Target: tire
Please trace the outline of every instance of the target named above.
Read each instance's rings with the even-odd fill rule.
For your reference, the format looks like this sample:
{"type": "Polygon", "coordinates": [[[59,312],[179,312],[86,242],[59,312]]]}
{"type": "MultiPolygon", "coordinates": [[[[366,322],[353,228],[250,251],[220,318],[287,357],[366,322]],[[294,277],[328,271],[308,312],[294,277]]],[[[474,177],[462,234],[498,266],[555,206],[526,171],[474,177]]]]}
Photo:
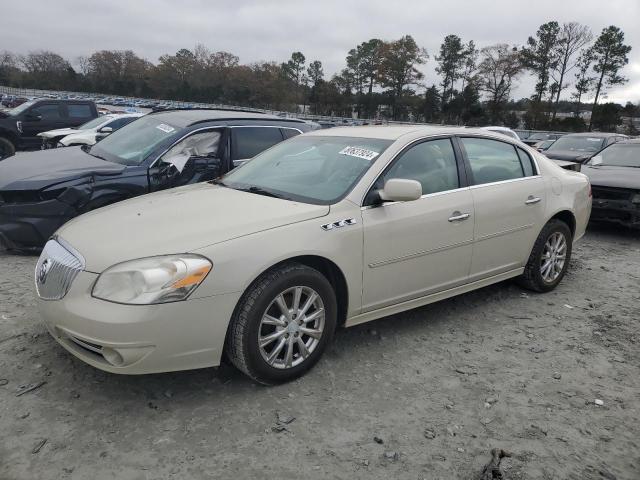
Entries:
{"type": "Polygon", "coordinates": [[[249,287],[237,305],[228,330],[225,348],[226,355],[233,365],[256,382],[269,385],[290,381],[302,375],[315,365],[331,340],[336,326],[337,308],[335,292],[326,277],[316,270],[298,263],[287,263],[263,274],[249,287]],[[301,312],[310,299],[314,299],[313,294],[318,295],[305,312],[301,312]],[[278,302],[279,295],[285,303],[287,315],[278,302]],[[295,295],[299,296],[299,309],[295,309],[295,295]],[[260,338],[266,342],[270,338],[274,339],[260,346],[260,338]],[[302,345],[308,354],[305,358],[302,345]],[[314,333],[313,337],[305,332],[314,333]]]}
{"type": "Polygon", "coordinates": [[[11,156],[15,154],[15,147],[13,143],[9,140],[3,137],[0,137],[0,161],[11,156]]]}
{"type": "Polygon", "coordinates": [[[566,223],[557,219],[552,219],[545,225],[537,238],[523,273],[517,280],[522,287],[537,292],[548,292],[556,288],[564,276],[570,261],[572,249],[572,232],[566,223]],[[556,249],[554,245],[559,237],[562,243],[556,249]],[[551,265],[546,268],[547,258],[551,265]]]}

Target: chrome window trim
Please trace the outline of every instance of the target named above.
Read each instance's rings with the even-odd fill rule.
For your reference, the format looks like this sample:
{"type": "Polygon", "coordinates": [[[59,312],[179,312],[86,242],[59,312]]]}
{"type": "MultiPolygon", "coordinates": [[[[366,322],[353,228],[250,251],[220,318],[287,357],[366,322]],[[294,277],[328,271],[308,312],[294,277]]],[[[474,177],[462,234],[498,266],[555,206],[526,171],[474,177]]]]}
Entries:
{"type": "Polygon", "coordinates": [[[542,176],[538,174],[538,175],[522,177],[517,178],[513,179],[503,180],[494,182],[478,184],[471,185],[469,188],[472,189],[477,189],[486,187],[499,185],[522,181],[526,181],[539,178],[542,178],[542,176]]]}
{"type": "MultiPolygon", "coordinates": [[[[281,126],[271,125],[239,125],[235,126],[228,126],[227,128],[231,129],[240,128],[274,128],[285,129],[296,130],[301,134],[305,133],[301,130],[293,127],[286,126],[288,127],[281,126]]],[[[283,139],[283,141],[285,140],[287,139],[283,139]]]]}

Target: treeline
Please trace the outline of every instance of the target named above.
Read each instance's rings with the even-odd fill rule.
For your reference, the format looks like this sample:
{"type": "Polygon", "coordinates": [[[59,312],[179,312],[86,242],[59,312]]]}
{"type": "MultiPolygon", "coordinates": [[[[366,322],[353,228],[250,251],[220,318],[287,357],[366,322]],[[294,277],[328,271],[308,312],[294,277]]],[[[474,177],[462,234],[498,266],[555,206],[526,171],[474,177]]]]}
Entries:
{"type": "Polygon", "coordinates": [[[514,111],[525,111],[523,118],[526,128],[582,131],[591,128],[610,130],[620,123],[620,115],[639,115],[636,105],[601,104],[608,90],[627,81],[622,72],[632,48],[624,43],[624,33],[616,26],[605,27],[595,39],[589,27],[574,22],[562,24],[552,21],[542,25],[523,45],[498,44],[478,48],[473,40],[465,41],[457,35],[447,35],[433,58],[408,35],[393,41],[370,39],[347,52],[344,69],[328,78],[320,60],[308,61],[302,52],[296,52],[284,63],[263,61],[245,65],[233,53],[213,51],[202,45],[161,56],[155,64],[129,51],[103,50],[71,61],[53,52],[44,50],[21,55],[6,51],[0,53],[0,84],[18,87],[107,93],[117,95],[212,103],[221,103],[293,111],[305,108],[319,115],[352,116],[354,109],[360,118],[384,118],[467,125],[498,124],[516,127],[521,120],[514,111]],[[511,96],[515,83],[525,75],[532,75],[536,81],[531,97],[514,102],[511,96]],[[425,79],[420,67],[429,61],[436,61],[437,80],[425,79]],[[592,121],[587,125],[580,114],[585,109],[593,110],[592,121]],[[587,98],[594,98],[590,106],[582,102],[587,98]]]}

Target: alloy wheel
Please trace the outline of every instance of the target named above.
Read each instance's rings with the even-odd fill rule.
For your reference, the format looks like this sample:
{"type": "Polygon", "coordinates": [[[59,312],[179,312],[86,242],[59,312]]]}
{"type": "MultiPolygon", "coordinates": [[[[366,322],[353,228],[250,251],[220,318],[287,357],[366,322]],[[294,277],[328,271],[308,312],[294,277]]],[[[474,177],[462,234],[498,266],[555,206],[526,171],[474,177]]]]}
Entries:
{"type": "Polygon", "coordinates": [[[567,243],[564,233],[556,231],[549,236],[544,246],[540,264],[540,272],[543,280],[548,283],[553,283],[561,274],[565,265],[567,249],[567,243]]]}

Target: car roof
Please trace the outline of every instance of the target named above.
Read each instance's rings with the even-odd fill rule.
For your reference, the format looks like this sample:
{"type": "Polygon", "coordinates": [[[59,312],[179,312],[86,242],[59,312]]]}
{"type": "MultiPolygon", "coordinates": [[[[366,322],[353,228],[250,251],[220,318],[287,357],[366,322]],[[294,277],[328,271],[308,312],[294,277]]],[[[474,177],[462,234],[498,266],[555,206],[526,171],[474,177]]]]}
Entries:
{"type": "Polygon", "coordinates": [[[606,138],[614,136],[627,136],[625,135],[616,133],[598,132],[584,132],[582,133],[573,133],[565,135],[563,136],[572,137],[583,137],[602,138],[606,138]]]}
{"type": "Polygon", "coordinates": [[[184,127],[208,121],[245,120],[260,120],[299,123],[304,123],[304,121],[296,119],[282,118],[277,116],[259,113],[239,111],[215,109],[185,109],[183,110],[177,109],[157,112],[153,112],[148,114],[160,119],[166,119],[167,122],[175,124],[177,123],[184,127]]]}
{"type": "Polygon", "coordinates": [[[454,135],[458,134],[465,135],[474,134],[497,138],[504,140],[510,138],[499,134],[495,134],[490,131],[477,128],[419,125],[395,125],[391,126],[357,126],[337,127],[329,129],[317,130],[308,133],[305,135],[326,136],[333,136],[354,137],[391,140],[396,140],[403,136],[411,134],[423,136],[438,135],[454,135]]]}

